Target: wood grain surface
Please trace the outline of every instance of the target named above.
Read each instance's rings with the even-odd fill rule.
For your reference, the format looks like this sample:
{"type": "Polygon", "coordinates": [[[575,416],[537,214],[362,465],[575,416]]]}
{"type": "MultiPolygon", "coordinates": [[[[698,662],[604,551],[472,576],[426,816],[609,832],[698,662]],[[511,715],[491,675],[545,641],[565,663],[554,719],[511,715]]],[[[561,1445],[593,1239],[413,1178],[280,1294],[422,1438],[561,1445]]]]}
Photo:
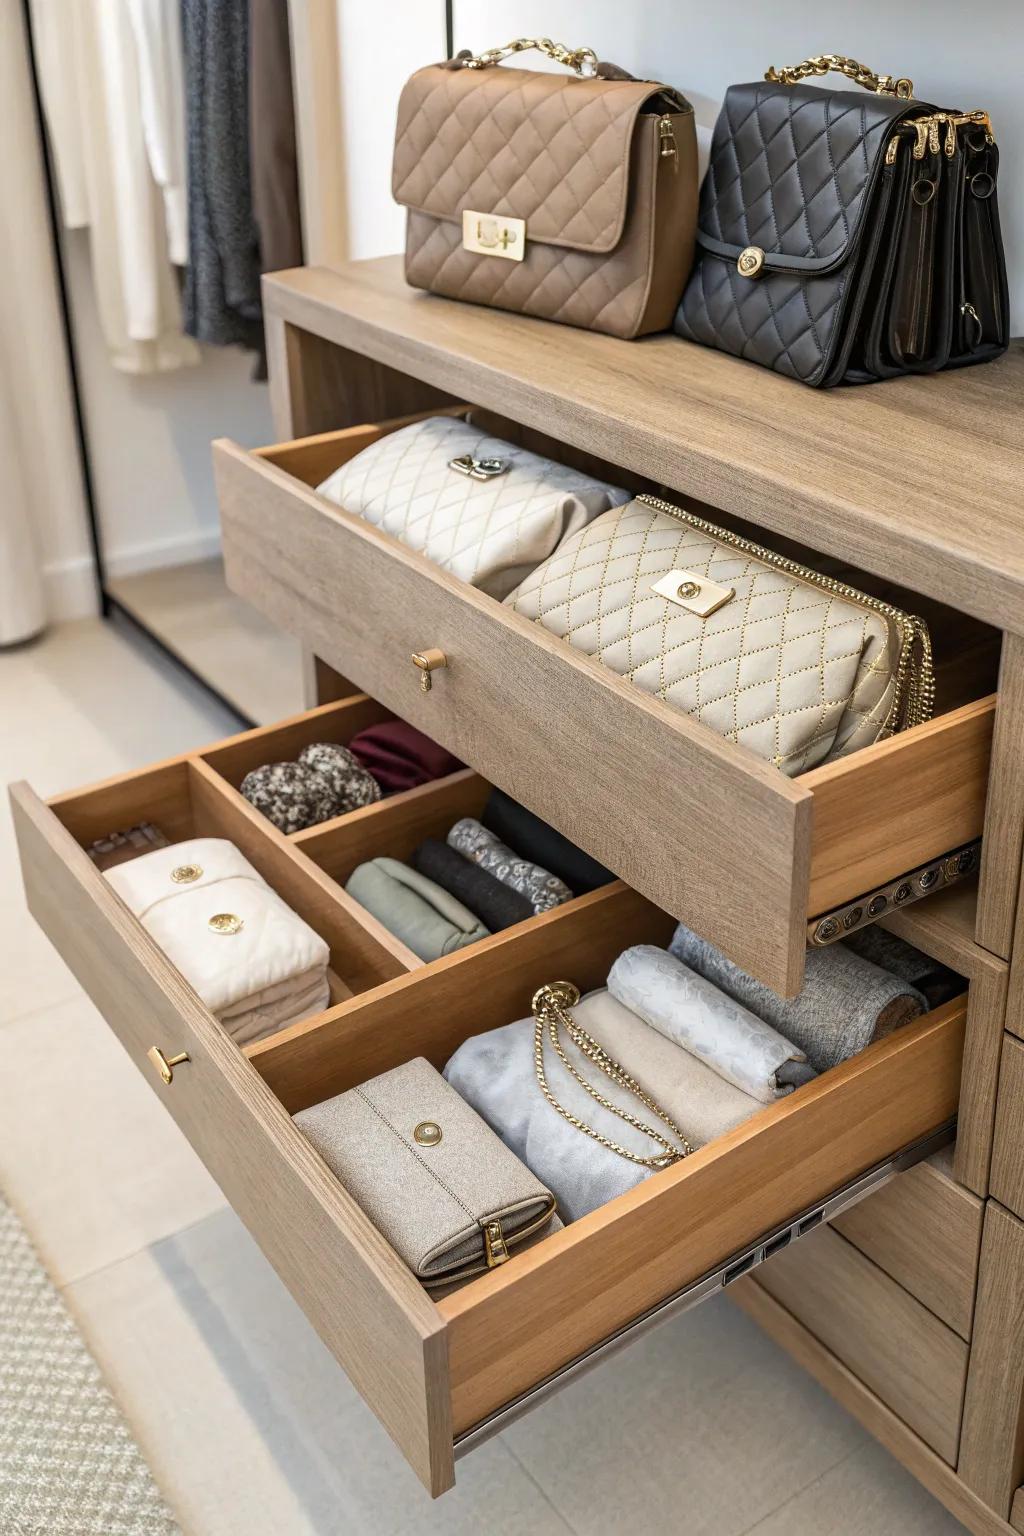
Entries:
{"type": "Polygon", "coordinates": [[[294,327],[603,456],[613,441],[616,460],[629,469],[889,579],[896,569],[903,584],[1007,630],[1024,633],[1024,525],[1019,514],[1024,452],[1020,423],[1024,389],[1024,346],[1015,341],[1007,357],[983,367],[892,380],[879,387],[811,390],[766,370],[668,335],[631,342],[418,293],[405,285],[400,256],[340,266],[299,269],[264,280],[266,310],[294,327]]]}
{"type": "Polygon", "coordinates": [[[1024,1224],[992,1199],[986,1204],[976,1309],[958,1471],[963,1481],[1004,1519],[1008,1518],[1015,1492],[1024,1479],[1024,1224]]]}
{"type": "Polygon", "coordinates": [[[981,884],[976,937],[982,946],[1007,959],[1011,953],[1024,847],[1024,816],[1021,812],[1022,766],[1024,759],[1024,639],[1008,634],[1003,639],[998,688],[998,702],[992,751],[992,763],[982,851],[981,884]]]}
{"type": "Polygon", "coordinates": [[[758,1283],[840,1359],[948,1464],[956,1463],[968,1350],[966,1342],[837,1232],[825,1226],[768,1261],[758,1272],[758,1283]]]}
{"type": "Polygon", "coordinates": [[[1004,1037],[996,1113],[991,1175],[991,1195],[1024,1220],[1024,1043],[1008,1032],[1004,1037]]]}

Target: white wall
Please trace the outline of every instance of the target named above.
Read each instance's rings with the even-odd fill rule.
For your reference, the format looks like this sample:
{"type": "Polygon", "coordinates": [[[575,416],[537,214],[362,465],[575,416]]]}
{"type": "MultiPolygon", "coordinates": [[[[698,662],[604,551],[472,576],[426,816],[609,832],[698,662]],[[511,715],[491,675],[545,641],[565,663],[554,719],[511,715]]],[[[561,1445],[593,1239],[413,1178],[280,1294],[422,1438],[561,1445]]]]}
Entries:
{"type": "MultiPolygon", "coordinates": [[[[1024,330],[1024,92],[1020,83],[1024,58],[1024,4],[1019,0],[990,0],[976,8],[957,0],[862,0],[854,6],[847,0],[773,0],[772,5],[698,0],[455,0],[455,47],[479,51],[518,36],[548,36],[572,46],[587,45],[639,76],[656,78],[682,89],[694,104],[698,122],[711,127],[728,84],[760,78],[768,65],[792,64],[826,50],[854,57],[877,71],[912,77],[918,95],[941,105],[989,109],[1001,151],[1000,208],[1010,276],[1014,334],[1024,330]]],[[[540,57],[527,53],[522,64],[540,57]]]]}

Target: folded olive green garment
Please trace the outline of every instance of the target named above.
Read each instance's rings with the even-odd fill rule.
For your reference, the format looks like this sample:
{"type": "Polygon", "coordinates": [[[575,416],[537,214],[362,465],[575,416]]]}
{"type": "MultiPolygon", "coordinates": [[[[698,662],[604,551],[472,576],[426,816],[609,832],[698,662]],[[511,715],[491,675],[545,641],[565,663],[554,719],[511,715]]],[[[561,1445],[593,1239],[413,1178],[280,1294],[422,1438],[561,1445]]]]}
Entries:
{"type": "Polygon", "coordinates": [[[460,902],[441,887],[412,868],[394,859],[382,857],[359,865],[346,883],[345,890],[421,959],[429,962],[488,936],[489,930],[460,902]]]}

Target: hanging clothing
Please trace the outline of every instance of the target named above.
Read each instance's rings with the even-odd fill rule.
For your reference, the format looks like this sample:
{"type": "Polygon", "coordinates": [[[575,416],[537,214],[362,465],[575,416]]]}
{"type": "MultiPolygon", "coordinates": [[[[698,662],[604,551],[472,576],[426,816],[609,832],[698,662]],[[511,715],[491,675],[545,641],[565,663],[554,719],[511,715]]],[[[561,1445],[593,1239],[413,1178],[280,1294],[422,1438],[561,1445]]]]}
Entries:
{"type": "Polygon", "coordinates": [[[250,32],[249,106],[253,207],[258,232],[261,270],[267,273],[303,265],[299,183],[288,10],[279,0],[250,0],[249,22],[250,32]]]}
{"type": "Polygon", "coordinates": [[[88,226],[93,280],[100,324],[114,366],[129,373],[156,372],[199,362],[200,353],[183,333],[178,285],[169,257],[163,198],[149,158],[143,120],[143,96],[138,51],[128,0],[32,0],[31,11],[43,100],[66,224],[71,228],[88,226]]]}
{"type": "Polygon", "coordinates": [[[248,0],[182,0],[188,169],[189,260],[184,293],[185,330],[200,341],[221,345],[239,344],[259,351],[262,345],[259,256],[252,202],[249,160],[248,65],[248,0]]]}
{"type": "Polygon", "coordinates": [[[176,266],[185,266],[188,256],[185,115],[183,59],[180,0],[127,0],[138,60],[142,122],[150,166],[163,198],[169,260],[176,266]]]}

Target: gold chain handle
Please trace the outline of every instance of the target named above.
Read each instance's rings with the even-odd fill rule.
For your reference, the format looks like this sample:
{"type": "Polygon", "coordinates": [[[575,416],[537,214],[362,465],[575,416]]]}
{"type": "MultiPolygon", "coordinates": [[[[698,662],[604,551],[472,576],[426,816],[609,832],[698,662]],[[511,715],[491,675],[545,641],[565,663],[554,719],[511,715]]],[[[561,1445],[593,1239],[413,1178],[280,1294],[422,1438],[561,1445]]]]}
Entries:
{"type": "Polygon", "coordinates": [[[532,998],[532,1010],[535,1020],[534,1050],[536,1076],[542,1092],[550,1105],[575,1128],[616,1154],[643,1167],[655,1169],[665,1168],[691,1153],[693,1148],[678,1125],[635,1080],[573,1017],[569,1010],[579,1002],[580,992],[572,983],[563,981],[541,987],[532,998]],[[554,1095],[547,1081],[544,1065],[545,1030],[555,1052],[576,1082],[599,1104],[663,1148],[663,1152],[647,1157],[632,1152],[587,1124],[564,1107],[554,1095]],[[569,1059],[559,1036],[559,1026],[563,1027],[575,1046],[615,1084],[631,1093],[669,1129],[677,1144],[604,1096],[588,1082],[569,1059]]]}
{"type": "Polygon", "coordinates": [[[548,57],[574,70],[576,74],[588,78],[596,76],[598,65],[597,54],[589,47],[570,49],[547,38],[519,38],[501,47],[489,49],[475,56],[468,56],[462,59],[463,68],[481,69],[497,65],[507,58],[524,51],[536,50],[548,57]]]}
{"type": "Polygon", "coordinates": [[[792,86],[805,78],[825,75],[832,71],[843,74],[859,85],[875,93],[892,95],[902,99],[911,99],[914,94],[913,82],[905,77],[894,78],[890,75],[878,75],[854,59],[834,54],[823,54],[808,59],[796,65],[777,69],[772,65],[765,73],[765,80],[792,86]]]}

